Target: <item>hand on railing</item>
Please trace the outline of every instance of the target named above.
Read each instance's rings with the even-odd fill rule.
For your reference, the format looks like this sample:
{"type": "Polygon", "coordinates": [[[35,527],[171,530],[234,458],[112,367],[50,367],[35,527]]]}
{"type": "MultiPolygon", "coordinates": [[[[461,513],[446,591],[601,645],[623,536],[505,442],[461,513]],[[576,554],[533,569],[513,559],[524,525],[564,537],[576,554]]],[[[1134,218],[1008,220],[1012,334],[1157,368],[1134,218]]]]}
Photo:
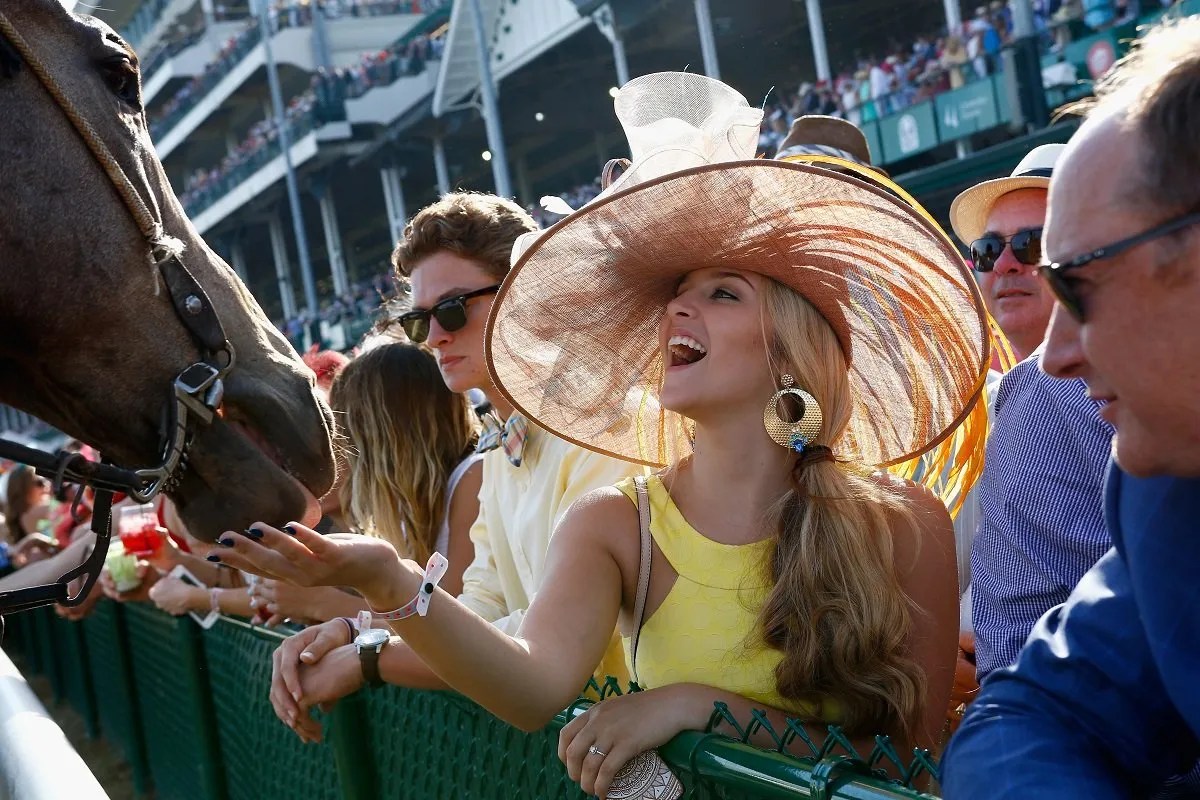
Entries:
{"type": "Polygon", "coordinates": [[[681,709],[676,692],[684,684],[610,697],[595,705],[563,726],[559,738],[558,755],[565,765],[569,776],[590,796],[606,797],[615,776],[639,754],[660,747],[689,725],[685,709],[681,709]]]}
{"type": "Polygon", "coordinates": [[[343,619],[336,619],[304,629],[288,638],[274,651],[271,688],[269,698],[277,717],[305,742],[321,741],[321,725],[310,715],[313,708],[329,711],[337,701],[361,688],[363,681],[361,664],[353,648],[348,646],[351,641],[350,628],[343,619]]]}

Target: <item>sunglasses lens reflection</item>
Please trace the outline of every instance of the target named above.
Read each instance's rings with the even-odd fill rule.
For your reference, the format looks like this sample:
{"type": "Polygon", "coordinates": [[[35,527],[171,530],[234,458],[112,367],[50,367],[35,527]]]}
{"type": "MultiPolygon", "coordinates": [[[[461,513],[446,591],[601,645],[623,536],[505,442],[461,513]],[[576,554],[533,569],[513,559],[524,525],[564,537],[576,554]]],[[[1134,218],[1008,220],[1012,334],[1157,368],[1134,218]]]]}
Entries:
{"type": "Polygon", "coordinates": [[[427,316],[413,316],[401,318],[401,324],[408,338],[415,343],[422,343],[427,339],[429,330],[429,320],[427,316]]]}
{"type": "Polygon", "coordinates": [[[998,237],[982,237],[971,244],[971,255],[975,270],[981,272],[987,272],[992,270],[997,259],[1004,246],[1004,242],[998,237]]]}

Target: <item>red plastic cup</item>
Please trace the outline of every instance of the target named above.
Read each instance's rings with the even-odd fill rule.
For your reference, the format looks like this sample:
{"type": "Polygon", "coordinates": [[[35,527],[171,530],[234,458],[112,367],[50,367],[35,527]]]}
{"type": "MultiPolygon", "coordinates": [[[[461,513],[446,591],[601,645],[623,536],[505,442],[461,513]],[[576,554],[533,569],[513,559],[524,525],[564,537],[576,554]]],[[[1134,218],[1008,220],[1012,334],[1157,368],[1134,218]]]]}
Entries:
{"type": "Polygon", "coordinates": [[[128,506],[122,508],[119,523],[118,534],[127,554],[143,557],[153,555],[161,547],[162,539],[159,533],[157,516],[152,506],[128,506]]]}

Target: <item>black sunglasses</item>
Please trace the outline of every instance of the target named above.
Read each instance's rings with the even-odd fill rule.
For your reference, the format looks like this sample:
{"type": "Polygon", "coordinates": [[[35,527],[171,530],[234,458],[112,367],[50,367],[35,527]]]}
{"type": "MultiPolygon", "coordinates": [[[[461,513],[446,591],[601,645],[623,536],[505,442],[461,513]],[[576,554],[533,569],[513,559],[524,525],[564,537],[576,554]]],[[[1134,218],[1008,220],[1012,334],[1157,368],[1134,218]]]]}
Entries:
{"type": "Polygon", "coordinates": [[[1077,269],[1098,260],[1113,257],[1134,247],[1175,232],[1200,221],[1200,212],[1194,211],[1168,221],[1135,235],[1110,244],[1065,262],[1047,264],[1038,269],[1038,274],[1044,278],[1055,297],[1078,322],[1084,322],[1084,313],[1081,299],[1066,274],[1068,270],[1077,269]]]}
{"type": "Polygon", "coordinates": [[[983,273],[993,271],[996,262],[1000,257],[1006,245],[1011,246],[1014,257],[1022,264],[1034,266],[1040,264],[1042,259],[1042,226],[1022,230],[1007,238],[994,234],[988,234],[972,242],[970,246],[971,257],[975,271],[983,273]]]}
{"type": "Polygon", "coordinates": [[[500,284],[491,286],[442,300],[427,310],[413,310],[400,315],[397,320],[410,340],[417,344],[425,342],[429,334],[430,319],[435,318],[442,329],[448,332],[460,330],[467,324],[467,300],[494,293],[499,290],[500,284]]]}

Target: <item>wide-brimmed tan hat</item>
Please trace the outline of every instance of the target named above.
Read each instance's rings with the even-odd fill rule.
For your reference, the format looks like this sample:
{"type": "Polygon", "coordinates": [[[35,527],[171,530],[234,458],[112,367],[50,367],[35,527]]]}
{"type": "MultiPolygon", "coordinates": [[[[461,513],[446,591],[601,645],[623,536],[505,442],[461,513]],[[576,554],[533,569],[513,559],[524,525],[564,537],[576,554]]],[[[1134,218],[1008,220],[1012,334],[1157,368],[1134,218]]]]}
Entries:
{"type": "Polygon", "coordinates": [[[950,210],[951,227],[962,242],[968,245],[986,232],[987,219],[995,203],[1003,196],[1011,192],[1028,188],[1048,189],[1054,166],[1065,148],[1066,144],[1048,144],[1035,147],[1020,161],[1010,176],[982,182],[960,193],[953,201],[950,210]]]}
{"type": "Polygon", "coordinates": [[[753,158],[761,113],[725,84],[694,74],[668,73],[637,77],[619,92],[615,107],[631,143],[632,164],[610,190],[547,230],[517,243],[514,264],[495,299],[487,327],[488,364],[498,388],[518,410],[555,434],[592,450],[651,466],[664,466],[689,452],[686,421],[658,403],[665,365],[657,328],[682,276],[699,268],[714,267],[760,272],[803,295],[827,319],[847,356],[854,408],[845,434],[830,446],[840,458],[877,466],[906,462],[942,443],[970,415],[978,423],[978,401],[991,355],[984,305],[970,273],[944,233],[910,206],[867,182],[820,167],[753,158]]]}

